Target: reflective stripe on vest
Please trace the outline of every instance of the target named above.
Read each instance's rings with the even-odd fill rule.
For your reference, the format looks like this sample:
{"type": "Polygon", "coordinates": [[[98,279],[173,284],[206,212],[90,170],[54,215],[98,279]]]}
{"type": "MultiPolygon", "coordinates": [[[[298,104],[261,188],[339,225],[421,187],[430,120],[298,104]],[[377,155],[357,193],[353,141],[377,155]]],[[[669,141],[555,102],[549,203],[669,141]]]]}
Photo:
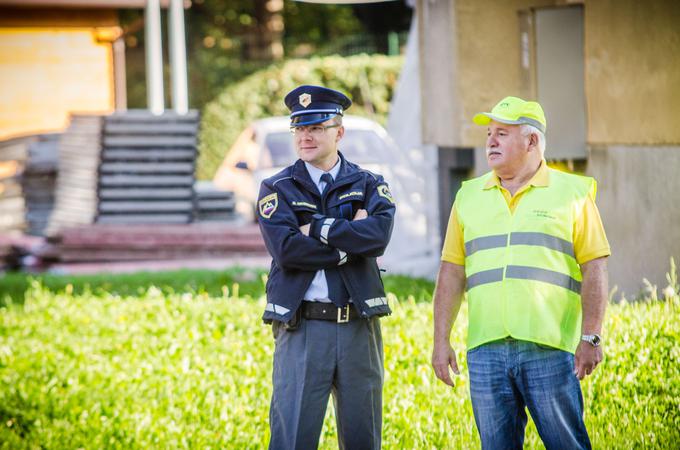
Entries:
{"type": "Polygon", "coordinates": [[[466,257],[465,266],[469,307],[468,349],[510,335],[518,339],[527,340],[569,351],[574,352],[580,337],[581,313],[580,294],[582,277],[575,255],[573,243],[573,225],[588,195],[595,187],[593,179],[562,173],[549,169],[549,186],[531,186],[523,195],[512,214],[498,187],[484,188],[489,174],[464,183],[456,198],[456,209],[464,236],[466,257]]]}

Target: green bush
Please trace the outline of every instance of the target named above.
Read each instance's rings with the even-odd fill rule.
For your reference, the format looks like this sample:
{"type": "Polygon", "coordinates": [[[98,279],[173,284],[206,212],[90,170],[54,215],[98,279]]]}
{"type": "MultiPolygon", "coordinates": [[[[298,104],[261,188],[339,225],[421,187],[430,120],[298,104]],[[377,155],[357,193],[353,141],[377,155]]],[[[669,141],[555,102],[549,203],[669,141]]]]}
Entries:
{"type": "Polygon", "coordinates": [[[301,84],[316,84],[339,90],[348,94],[354,103],[349,112],[354,115],[366,116],[384,124],[403,61],[401,56],[363,55],[347,57],[334,56],[313,58],[308,60],[289,60],[283,63],[275,64],[248,77],[236,84],[229,86],[213,101],[207,104],[203,112],[199,137],[200,149],[196,174],[199,179],[211,179],[238,135],[251,121],[262,118],[289,114],[282,100],[290,90],[301,84]]]}
{"type": "MultiPolygon", "coordinates": [[[[166,293],[154,286],[134,296],[113,295],[107,292],[53,293],[35,281],[26,293],[26,304],[0,308],[0,448],[121,448],[265,448],[269,437],[267,416],[271,391],[271,362],[274,345],[270,329],[259,321],[265,299],[234,295],[234,288],[214,297],[204,293],[166,293]]],[[[595,449],[641,448],[654,449],[676,448],[680,435],[680,299],[675,295],[663,301],[610,304],[604,326],[606,359],[582,384],[586,406],[585,420],[595,449]]],[[[464,343],[467,303],[451,336],[462,369],[453,389],[437,381],[429,364],[432,341],[432,304],[417,302],[401,293],[387,295],[395,313],[382,320],[385,349],[385,375],[383,445],[387,449],[456,449],[479,448],[469,396],[464,343]]],[[[337,449],[334,415],[329,407],[322,433],[320,449],[337,449]]],[[[525,448],[542,448],[535,428],[529,421],[525,448]]]]}

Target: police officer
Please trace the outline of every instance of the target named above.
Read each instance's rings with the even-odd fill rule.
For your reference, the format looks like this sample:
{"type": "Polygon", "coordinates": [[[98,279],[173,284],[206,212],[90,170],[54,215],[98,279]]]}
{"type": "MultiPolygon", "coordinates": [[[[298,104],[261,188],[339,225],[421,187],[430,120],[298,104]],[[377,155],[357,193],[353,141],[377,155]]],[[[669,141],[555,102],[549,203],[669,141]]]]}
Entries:
{"type": "Polygon", "coordinates": [[[339,447],[351,449],[377,449],[381,446],[383,363],[383,350],[379,317],[390,313],[376,260],[384,252],[392,232],[395,205],[387,185],[380,175],[374,174],[345,159],[338,149],[345,132],[341,118],[352,101],[340,92],[323,87],[303,85],[293,90],[284,99],[291,113],[291,130],[299,160],[262,183],[258,201],[259,225],[272,261],[266,288],[267,300],[263,321],[270,323],[276,341],[273,366],[273,392],[270,408],[270,449],[317,449],[329,396],[332,392],[336,412],[339,447]]]}

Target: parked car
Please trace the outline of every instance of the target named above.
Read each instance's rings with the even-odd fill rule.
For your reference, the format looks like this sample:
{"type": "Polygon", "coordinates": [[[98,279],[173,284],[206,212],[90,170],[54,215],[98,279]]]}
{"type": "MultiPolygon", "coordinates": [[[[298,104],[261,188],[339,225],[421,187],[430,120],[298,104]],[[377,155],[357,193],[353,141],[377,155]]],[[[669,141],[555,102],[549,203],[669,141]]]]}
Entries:
{"type": "MultiPolygon", "coordinates": [[[[261,181],[273,175],[294,162],[297,158],[292,135],[289,129],[290,119],[286,116],[254,121],[239,135],[213,179],[215,185],[221,189],[230,190],[235,193],[237,212],[251,220],[255,220],[256,209],[255,205],[261,181]]],[[[337,146],[346,158],[368,170],[384,175],[387,181],[392,184],[390,163],[399,157],[398,150],[384,128],[372,120],[354,116],[346,116],[342,119],[346,134],[337,146]]]]}

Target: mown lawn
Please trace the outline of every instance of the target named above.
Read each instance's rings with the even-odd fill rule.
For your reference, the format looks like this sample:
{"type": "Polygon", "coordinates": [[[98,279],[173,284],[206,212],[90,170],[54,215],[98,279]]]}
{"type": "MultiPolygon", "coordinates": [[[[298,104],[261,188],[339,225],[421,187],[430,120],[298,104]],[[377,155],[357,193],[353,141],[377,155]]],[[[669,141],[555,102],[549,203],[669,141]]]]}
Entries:
{"type": "MultiPolygon", "coordinates": [[[[149,287],[133,293],[116,293],[115,279],[109,289],[75,287],[49,288],[35,281],[20,300],[0,309],[0,448],[122,448],[265,448],[268,440],[267,422],[273,342],[270,329],[259,322],[265,300],[258,293],[254,298],[232,285],[217,292],[149,287]]],[[[670,300],[610,305],[606,320],[606,359],[596,372],[582,383],[587,409],[586,421],[595,448],[677,448],[680,437],[680,301],[676,295],[670,300]]],[[[386,372],[383,444],[386,449],[454,449],[479,447],[470,405],[466,370],[458,379],[453,390],[436,381],[430,366],[432,315],[425,282],[394,279],[397,295],[389,294],[395,314],[383,320],[386,372]]],[[[333,415],[329,407],[320,448],[337,448],[333,415]]],[[[455,329],[454,342],[464,369],[463,325],[455,329]]],[[[542,448],[531,423],[527,435],[527,448],[542,448]]],[[[464,310],[459,324],[466,323],[464,310]]]]}

